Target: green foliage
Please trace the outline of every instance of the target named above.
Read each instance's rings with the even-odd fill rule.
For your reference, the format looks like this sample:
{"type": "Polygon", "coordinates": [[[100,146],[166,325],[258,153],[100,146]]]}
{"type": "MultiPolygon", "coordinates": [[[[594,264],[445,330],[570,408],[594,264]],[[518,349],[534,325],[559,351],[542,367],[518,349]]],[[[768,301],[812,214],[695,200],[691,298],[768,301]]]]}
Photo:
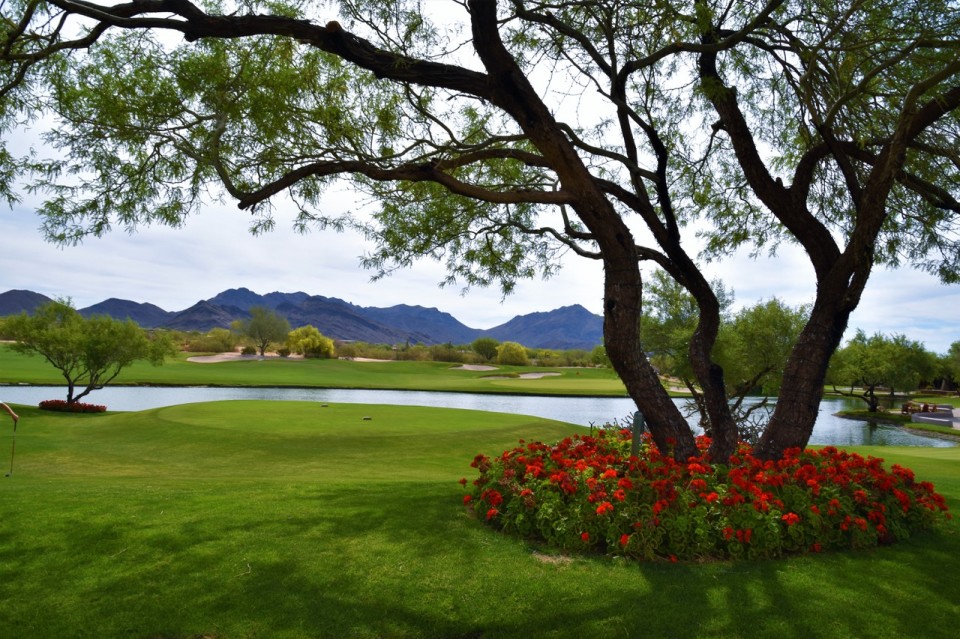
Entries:
{"type": "Polygon", "coordinates": [[[222,353],[235,351],[238,344],[238,336],[233,332],[224,328],[215,328],[204,334],[190,337],[185,340],[185,350],[192,352],[222,353]]]}
{"type": "Polygon", "coordinates": [[[12,339],[17,341],[11,346],[15,351],[30,355],[39,354],[60,372],[67,384],[67,403],[73,403],[93,391],[104,387],[116,378],[122,370],[138,360],[146,360],[155,365],[161,365],[167,356],[172,356],[175,352],[169,336],[163,333],[148,334],[131,320],[119,321],[106,316],[95,315],[84,319],[68,302],[55,301],[39,306],[31,316],[25,313],[7,318],[6,328],[12,339]]]}
{"type": "Polygon", "coordinates": [[[471,342],[471,349],[480,357],[485,361],[492,361],[497,355],[497,350],[499,346],[499,341],[491,337],[481,337],[471,342]]]}
{"type": "Polygon", "coordinates": [[[287,337],[290,331],[289,322],[275,312],[264,307],[252,307],[249,312],[251,317],[246,320],[240,320],[237,324],[236,329],[239,334],[252,341],[261,356],[265,355],[266,349],[273,343],[283,342],[287,337]]]}
{"type": "Polygon", "coordinates": [[[502,365],[525,366],[529,365],[529,358],[526,350],[520,343],[506,341],[500,344],[497,348],[497,363],[502,365]]]}
{"type": "Polygon", "coordinates": [[[606,352],[606,348],[602,345],[598,345],[590,352],[590,361],[592,365],[610,367],[611,363],[609,358],[606,352]]]}
{"type": "Polygon", "coordinates": [[[835,353],[831,361],[828,378],[835,388],[842,385],[851,387],[850,391],[843,394],[859,397],[865,401],[872,412],[878,410],[879,400],[876,391],[881,387],[887,388],[892,395],[895,390],[905,392],[917,389],[922,380],[930,379],[935,369],[936,361],[934,355],[926,350],[919,342],[909,340],[901,334],[888,337],[878,333],[869,337],[859,329],[853,339],[835,353]],[[856,386],[862,387],[861,393],[851,390],[856,386]]]}
{"type": "Polygon", "coordinates": [[[288,334],[286,343],[288,348],[288,353],[293,352],[308,358],[324,358],[328,359],[334,357],[335,352],[333,340],[325,336],[315,327],[310,324],[293,330],[288,334]]]}

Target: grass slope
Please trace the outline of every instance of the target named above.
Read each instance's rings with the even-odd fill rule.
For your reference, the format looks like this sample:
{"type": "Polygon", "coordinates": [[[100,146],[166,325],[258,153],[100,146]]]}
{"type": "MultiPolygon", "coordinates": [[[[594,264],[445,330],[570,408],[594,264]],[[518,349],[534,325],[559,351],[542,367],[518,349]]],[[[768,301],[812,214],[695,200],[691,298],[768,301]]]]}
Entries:
{"type": "MultiPolygon", "coordinates": [[[[348,388],[554,395],[595,396],[622,396],[626,394],[623,384],[611,369],[514,367],[504,366],[493,372],[458,370],[458,365],[439,362],[412,362],[408,361],[366,362],[339,360],[269,359],[261,360],[254,358],[210,364],[190,362],[186,353],[156,368],[140,361],[123,370],[113,384],[245,386],[348,388]],[[548,372],[559,374],[539,379],[496,379],[494,374],[548,372]]],[[[13,352],[7,345],[0,345],[0,383],[20,383],[62,385],[64,381],[59,371],[38,356],[31,357],[13,352]]]]}
{"type": "MultiPolygon", "coordinates": [[[[840,553],[761,563],[639,564],[598,557],[563,558],[487,529],[464,513],[458,478],[473,476],[468,464],[477,451],[495,455],[521,438],[553,441],[576,427],[522,416],[424,408],[246,401],[177,406],[134,413],[65,416],[21,406],[14,476],[0,482],[0,629],[9,637],[268,638],[367,637],[779,637],[953,637],[960,622],[960,597],[955,586],[960,554],[960,523],[894,547],[853,554],[840,553]]],[[[919,478],[932,480],[960,513],[960,449],[859,448],[916,469],[919,478]]]]}

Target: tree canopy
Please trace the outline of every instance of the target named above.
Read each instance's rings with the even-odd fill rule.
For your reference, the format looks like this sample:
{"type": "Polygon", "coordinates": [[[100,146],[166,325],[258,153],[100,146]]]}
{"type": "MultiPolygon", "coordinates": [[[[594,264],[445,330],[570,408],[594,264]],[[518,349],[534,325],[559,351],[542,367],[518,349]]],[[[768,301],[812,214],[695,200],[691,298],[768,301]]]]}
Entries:
{"type": "Polygon", "coordinates": [[[868,337],[863,331],[858,330],[855,336],[834,354],[828,376],[836,392],[862,399],[866,402],[870,412],[877,412],[880,401],[877,390],[882,387],[887,389],[892,396],[896,390],[903,392],[915,390],[921,382],[931,380],[936,367],[936,358],[919,343],[908,339],[903,335],[886,336],[878,333],[868,337]],[[849,392],[842,390],[839,385],[850,386],[849,392]]]}
{"type": "Polygon", "coordinates": [[[252,342],[262,358],[265,354],[266,350],[271,344],[286,341],[291,330],[289,321],[274,311],[260,306],[256,306],[249,309],[250,319],[235,321],[235,328],[238,333],[252,342]]]}
{"type": "Polygon", "coordinates": [[[367,233],[373,246],[364,263],[380,276],[424,256],[445,262],[451,283],[500,286],[508,293],[519,279],[553,272],[562,251],[602,261],[606,352],[660,445],[682,460],[695,451],[692,433],[644,355],[638,332],[643,293],[640,263],[653,263],[668,273],[696,302],[697,323],[689,345],[689,360],[713,428],[712,455],[721,460],[733,452],[738,434],[725,393],[724,369],[712,356],[720,325],[721,303],[703,272],[703,262],[745,247],[760,253],[790,242],[803,248],[813,269],[812,304],[785,371],[777,407],[756,451],[767,459],[808,443],[830,356],[839,344],[874,266],[910,264],[951,282],[960,280],[958,115],[960,107],[960,10],[952,0],[758,0],[746,2],[638,0],[468,0],[426,10],[418,0],[244,1],[135,0],[114,6],[86,0],[15,0],[3,4],[0,80],[0,190],[16,198],[18,179],[44,198],[39,210],[47,236],[59,243],[149,223],[180,224],[212,198],[229,198],[251,213],[255,231],[268,227],[280,194],[298,210],[298,228],[356,226],[367,233]],[[371,211],[344,217],[325,213],[324,191],[342,178],[367,195],[371,211]],[[44,140],[56,153],[16,155],[10,140],[42,115],[54,121],[44,140]]]}
{"type": "Polygon", "coordinates": [[[16,342],[11,346],[16,351],[30,355],[39,354],[62,373],[67,385],[67,404],[73,404],[93,391],[103,388],[115,379],[122,370],[138,360],[145,360],[154,365],[161,365],[165,357],[175,353],[172,343],[164,334],[151,337],[132,320],[120,321],[104,315],[84,317],[67,302],[53,301],[38,307],[31,316],[24,313],[6,318],[5,331],[16,342]]]}

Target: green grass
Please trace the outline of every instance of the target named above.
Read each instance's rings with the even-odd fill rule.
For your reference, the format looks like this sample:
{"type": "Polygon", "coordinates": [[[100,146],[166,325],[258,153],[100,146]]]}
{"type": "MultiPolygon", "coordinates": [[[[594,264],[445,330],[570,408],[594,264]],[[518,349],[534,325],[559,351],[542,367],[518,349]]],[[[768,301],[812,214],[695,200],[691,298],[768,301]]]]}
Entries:
{"type": "MultiPolygon", "coordinates": [[[[586,368],[498,367],[497,373],[551,372],[560,374],[539,379],[494,379],[489,371],[457,370],[458,365],[449,363],[400,361],[380,362],[362,362],[342,360],[260,359],[254,358],[216,363],[198,363],[186,361],[190,354],[182,354],[157,368],[139,361],[123,371],[113,384],[303,387],[378,389],[581,396],[623,396],[627,393],[622,383],[611,369],[586,368]]],[[[30,357],[13,352],[7,345],[0,345],[0,383],[18,383],[62,385],[64,381],[59,372],[39,356],[30,357]]]]}
{"type": "MultiPolygon", "coordinates": [[[[954,637],[960,620],[960,596],[955,585],[960,565],[960,522],[893,547],[753,563],[639,564],[601,557],[561,558],[528,543],[493,532],[464,514],[458,478],[474,476],[468,464],[477,451],[495,455],[521,438],[553,441],[575,430],[574,426],[521,416],[440,409],[245,401],[184,405],[140,412],[79,415],[49,413],[21,406],[14,475],[0,482],[0,633],[9,637],[264,638],[374,637],[601,637],[954,637]]],[[[947,496],[952,509],[960,511],[960,449],[857,448],[910,467],[947,496]]],[[[6,454],[9,436],[0,438],[6,454]]]]}

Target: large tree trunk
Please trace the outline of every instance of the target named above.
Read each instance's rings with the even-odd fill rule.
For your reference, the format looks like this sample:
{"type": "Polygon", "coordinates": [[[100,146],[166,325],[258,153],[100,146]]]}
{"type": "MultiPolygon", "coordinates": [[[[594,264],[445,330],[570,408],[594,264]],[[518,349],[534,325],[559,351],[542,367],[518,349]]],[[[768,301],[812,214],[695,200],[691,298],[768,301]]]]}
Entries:
{"type": "MultiPolygon", "coordinates": [[[[780,459],[786,449],[794,447],[804,448],[808,443],[819,412],[825,377],[830,358],[840,342],[847,325],[850,312],[837,309],[835,305],[827,305],[818,300],[806,325],[800,335],[786,366],[778,400],[770,421],[754,451],[757,456],[763,459],[780,459]]],[[[818,297],[825,297],[822,288],[818,297]]]]}
{"type": "MultiPolygon", "coordinates": [[[[636,256],[627,243],[614,241],[615,247],[604,246],[605,241],[597,238],[604,254],[604,338],[608,356],[630,395],[643,415],[653,438],[659,449],[665,453],[671,450],[679,462],[697,454],[694,436],[684,417],[663,386],[657,373],[642,351],[639,335],[639,321],[641,310],[642,281],[636,256]]],[[[619,217],[613,216],[608,221],[611,226],[623,225],[619,217]]],[[[625,227],[621,230],[630,239],[629,232],[625,227]]]]}

